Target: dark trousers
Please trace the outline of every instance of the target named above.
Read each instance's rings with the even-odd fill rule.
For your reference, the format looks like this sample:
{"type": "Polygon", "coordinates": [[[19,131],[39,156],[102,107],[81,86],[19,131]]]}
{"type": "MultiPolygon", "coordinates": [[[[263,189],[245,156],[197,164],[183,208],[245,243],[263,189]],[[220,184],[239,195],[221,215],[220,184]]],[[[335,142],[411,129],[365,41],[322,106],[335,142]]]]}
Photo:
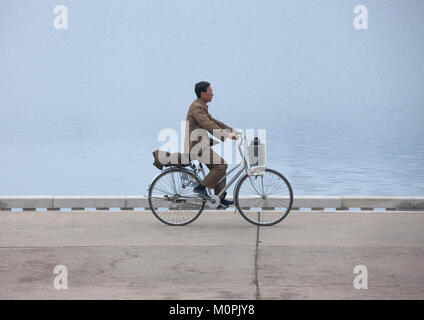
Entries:
{"type": "MultiPolygon", "coordinates": [[[[215,151],[210,148],[206,148],[199,151],[198,156],[192,154],[191,156],[193,160],[198,160],[206,165],[210,171],[203,180],[201,184],[206,187],[213,188],[215,195],[218,195],[224,188],[226,184],[226,177],[221,182],[217,183],[221,178],[225,176],[226,172],[228,166],[224,159],[218,155],[215,151]]],[[[225,191],[220,197],[220,199],[224,199],[227,193],[225,191]]]]}

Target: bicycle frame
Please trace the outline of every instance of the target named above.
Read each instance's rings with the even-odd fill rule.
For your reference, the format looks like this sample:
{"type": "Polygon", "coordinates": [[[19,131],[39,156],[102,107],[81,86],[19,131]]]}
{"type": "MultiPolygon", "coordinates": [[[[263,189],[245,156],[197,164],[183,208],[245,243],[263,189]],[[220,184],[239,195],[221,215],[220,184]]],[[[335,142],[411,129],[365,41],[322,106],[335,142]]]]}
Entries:
{"type": "MultiPolygon", "coordinates": [[[[220,203],[219,199],[226,190],[235,182],[234,195],[234,199],[235,207],[247,221],[256,225],[264,225],[268,226],[276,224],[286,217],[290,210],[293,202],[293,193],[290,185],[287,180],[282,174],[275,170],[268,169],[264,166],[256,166],[253,168],[249,168],[250,165],[244,154],[244,142],[248,140],[241,132],[237,132],[237,136],[241,138],[237,146],[242,160],[227,172],[218,182],[219,184],[230,175],[236,171],[235,175],[219,194],[214,195],[210,200],[190,192],[193,187],[197,186],[206,175],[202,162],[198,160],[191,161],[189,167],[173,166],[164,170],[157,176],[153,180],[148,189],[149,197],[149,206],[155,216],[161,221],[169,225],[185,225],[193,221],[199,216],[206,206],[210,208],[218,208],[220,203]],[[269,172],[283,181],[287,187],[289,194],[289,205],[283,204],[281,209],[279,204],[278,209],[274,205],[274,200],[281,200],[278,193],[268,195],[265,191],[269,185],[269,181],[265,177],[265,172],[269,172]],[[164,189],[166,189],[169,182],[171,185],[171,191],[165,190],[156,187],[157,181],[161,181],[162,176],[166,176],[171,172],[171,178],[166,181],[164,189]],[[244,191],[244,183],[248,179],[254,190],[259,196],[254,195],[250,197],[251,192],[244,191]],[[178,215],[180,210],[190,215],[193,210],[195,215],[187,217],[178,215]],[[154,199],[165,200],[165,206],[162,205],[163,202],[153,203],[154,199]],[[271,212],[272,220],[266,218],[268,212],[271,212]],[[158,195],[153,194],[154,188],[159,191],[158,195]],[[173,215],[172,210],[177,210],[176,216],[173,215]],[[174,177],[174,171],[181,175],[174,177]],[[243,207],[243,204],[247,205],[247,209],[243,207]],[[252,199],[258,202],[251,202],[252,199]],[[244,196],[244,194],[249,194],[249,196],[244,196]],[[255,215],[251,216],[252,211],[255,215]],[[265,210],[262,216],[262,210],[265,210]],[[280,210],[283,215],[279,214],[280,210]],[[261,218],[265,216],[265,220],[261,218]],[[169,200],[169,207],[167,204],[169,200]]],[[[209,187],[205,189],[209,195],[213,195],[209,187]]],[[[287,196],[283,195],[284,200],[287,196]]]]}
{"type": "MultiPolygon", "coordinates": [[[[261,194],[256,188],[252,181],[251,182],[250,172],[253,172],[257,169],[250,170],[245,156],[242,149],[243,141],[247,140],[245,136],[239,133],[240,141],[237,146],[240,154],[242,158],[242,160],[227,173],[217,182],[219,183],[225,179],[233,172],[243,164],[243,168],[241,168],[224,188],[217,196],[220,197],[239,177],[244,171],[249,175],[249,179],[253,187],[258,194],[261,194]]],[[[193,164],[192,166],[194,170],[195,174],[197,174],[197,172],[201,172],[203,176],[203,180],[206,176],[205,171],[201,162],[199,160],[199,164],[200,170],[193,164]]],[[[211,188],[207,187],[208,195],[212,195],[211,188]]]]}

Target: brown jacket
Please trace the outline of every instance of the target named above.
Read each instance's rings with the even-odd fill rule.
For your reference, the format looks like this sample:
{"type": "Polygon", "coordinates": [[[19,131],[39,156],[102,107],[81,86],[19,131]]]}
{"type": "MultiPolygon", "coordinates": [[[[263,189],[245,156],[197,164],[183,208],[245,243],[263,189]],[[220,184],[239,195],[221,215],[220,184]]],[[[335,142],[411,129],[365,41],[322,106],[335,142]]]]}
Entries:
{"type": "Polygon", "coordinates": [[[208,137],[206,131],[217,137],[222,141],[226,139],[233,129],[227,125],[213,118],[208,111],[208,105],[200,99],[195,99],[192,103],[189,108],[186,119],[185,137],[184,144],[184,153],[189,155],[194,145],[200,141],[200,139],[209,139],[208,147],[209,147],[220,142],[208,137]],[[203,138],[198,138],[200,132],[203,138]],[[193,138],[190,141],[189,137],[193,138]],[[201,129],[194,132],[197,129],[201,129]]]}

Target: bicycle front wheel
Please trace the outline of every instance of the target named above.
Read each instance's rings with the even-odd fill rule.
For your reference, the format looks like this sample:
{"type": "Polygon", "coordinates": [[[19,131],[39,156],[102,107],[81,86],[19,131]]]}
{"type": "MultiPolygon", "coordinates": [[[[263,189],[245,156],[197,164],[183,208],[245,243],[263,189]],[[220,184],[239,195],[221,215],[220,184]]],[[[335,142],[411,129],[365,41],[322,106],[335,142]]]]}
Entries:
{"type": "Polygon", "coordinates": [[[281,221],[287,216],[291,209],[293,202],[293,191],[287,179],[280,173],[271,169],[265,169],[263,174],[255,174],[249,175],[245,174],[240,180],[236,187],[235,194],[235,205],[239,212],[248,222],[261,226],[268,226],[273,225],[281,221]]]}
{"type": "Polygon", "coordinates": [[[176,226],[181,226],[193,222],[201,213],[205,206],[205,200],[193,192],[193,188],[200,183],[200,179],[192,172],[188,170],[179,168],[171,168],[158,175],[152,183],[149,189],[148,199],[150,208],[155,216],[161,221],[166,224],[176,226]]]}

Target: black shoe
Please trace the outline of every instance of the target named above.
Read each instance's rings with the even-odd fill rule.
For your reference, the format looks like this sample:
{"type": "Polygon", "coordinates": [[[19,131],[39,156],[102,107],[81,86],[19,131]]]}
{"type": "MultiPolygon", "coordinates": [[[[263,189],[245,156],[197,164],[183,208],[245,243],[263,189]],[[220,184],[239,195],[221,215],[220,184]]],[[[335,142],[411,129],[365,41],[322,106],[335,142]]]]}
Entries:
{"type": "Polygon", "coordinates": [[[193,189],[193,192],[197,194],[203,198],[204,199],[210,200],[211,199],[209,195],[208,195],[206,191],[206,187],[200,184],[193,189]]]}
{"type": "Polygon", "coordinates": [[[220,202],[220,204],[218,208],[220,209],[220,208],[224,209],[229,207],[229,206],[234,204],[234,201],[227,200],[223,199],[221,199],[220,202]]]}

